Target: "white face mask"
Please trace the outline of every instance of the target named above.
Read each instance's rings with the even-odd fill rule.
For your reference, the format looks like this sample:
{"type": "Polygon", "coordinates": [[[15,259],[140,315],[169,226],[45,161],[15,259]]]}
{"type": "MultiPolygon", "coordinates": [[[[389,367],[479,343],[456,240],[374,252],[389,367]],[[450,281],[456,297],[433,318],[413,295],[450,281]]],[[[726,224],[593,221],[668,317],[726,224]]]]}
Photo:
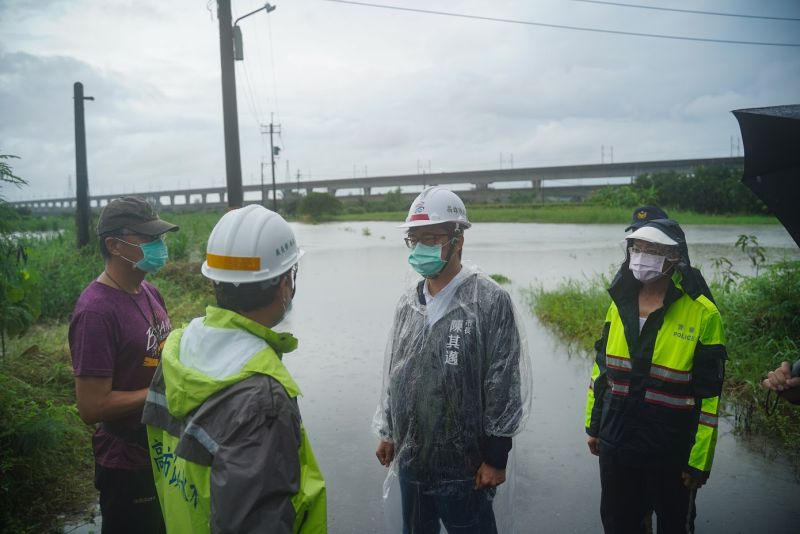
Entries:
{"type": "Polygon", "coordinates": [[[634,277],[641,282],[646,284],[658,280],[664,276],[662,270],[667,257],[664,256],[654,255],[641,252],[637,253],[631,252],[630,257],[629,268],[634,277]]]}

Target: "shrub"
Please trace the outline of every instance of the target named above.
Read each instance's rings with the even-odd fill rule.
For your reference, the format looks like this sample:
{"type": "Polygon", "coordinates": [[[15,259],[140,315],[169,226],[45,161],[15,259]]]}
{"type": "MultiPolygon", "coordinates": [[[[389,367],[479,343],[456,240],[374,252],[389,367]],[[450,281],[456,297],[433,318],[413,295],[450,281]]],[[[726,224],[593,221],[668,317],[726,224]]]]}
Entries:
{"type": "Polygon", "coordinates": [[[311,192],[301,200],[298,209],[299,213],[308,217],[312,220],[317,221],[321,220],[327,217],[335,215],[341,212],[343,208],[341,201],[331,194],[311,192]]]}
{"type": "Polygon", "coordinates": [[[51,532],[58,519],[58,514],[80,512],[93,495],[91,469],[93,464],[90,446],[90,429],[79,420],[72,400],[59,399],[58,390],[72,387],[72,376],[68,365],[54,363],[54,355],[44,355],[34,347],[0,368],[0,418],[3,422],[0,432],[0,532],[51,532]]]}
{"type": "Polygon", "coordinates": [[[727,167],[699,167],[692,173],[679,173],[674,171],[641,175],[637,177],[632,185],[609,186],[595,191],[590,198],[591,202],[610,207],[623,207],[631,209],[641,205],[654,204],[667,208],[714,214],[746,213],[755,214],[766,214],[767,210],[763,204],[741,181],[742,169],[727,167]]]}

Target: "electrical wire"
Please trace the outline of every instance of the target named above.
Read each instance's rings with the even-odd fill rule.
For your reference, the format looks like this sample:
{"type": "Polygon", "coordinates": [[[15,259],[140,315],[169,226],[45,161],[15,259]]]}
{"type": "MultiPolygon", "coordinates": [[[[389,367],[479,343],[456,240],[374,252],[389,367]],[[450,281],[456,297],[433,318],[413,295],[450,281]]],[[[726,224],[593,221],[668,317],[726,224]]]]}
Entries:
{"type": "Polygon", "coordinates": [[[278,88],[275,68],[274,47],[272,38],[271,19],[268,13],[267,18],[270,58],[273,82],[273,102],[274,100],[275,113],[280,121],[280,112],[278,102],[278,88]]]}
{"type": "MultiPolygon", "coordinates": [[[[273,90],[273,103],[278,123],[281,124],[281,119],[278,94],[278,88],[275,64],[274,46],[273,44],[271,24],[271,19],[268,14],[267,22],[270,59],[270,65],[272,74],[273,90]]],[[[278,138],[280,142],[281,149],[285,158],[286,152],[286,144],[282,137],[282,125],[278,132],[278,138]]]]}
{"type": "Polygon", "coordinates": [[[245,92],[248,97],[252,114],[258,126],[262,125],[260,109],[253,95],[253,91],[252,86],[245,61],[241,61],[245,82],[245,92]]]}
{"type": "Polygon", "coordinates": [[[598,0],[574,0],[572,1],[580,2],[613,6],[673,12],[704,15],[732,17],[752,19],[775,20],[800,22],[800,18],[767,16],[729,13],[706,11],[693,10],[673,8],[662,7],[622,3],[598,0]]]}
{"type": "Polygon", "coordinates": [[[800,47],[800,43],[790,43],[768,42],[735,40],[680,36],[664,34],[656,34],[596,28],[565,25],[491,17],[450,12],[438,11],[364,2],[360,2],[349,0],[321,0],[327,2],[352,5],[433,15],[506,23],[578,31],[663,39],[700,42],[760,46],[793,47],[800,47]]]}

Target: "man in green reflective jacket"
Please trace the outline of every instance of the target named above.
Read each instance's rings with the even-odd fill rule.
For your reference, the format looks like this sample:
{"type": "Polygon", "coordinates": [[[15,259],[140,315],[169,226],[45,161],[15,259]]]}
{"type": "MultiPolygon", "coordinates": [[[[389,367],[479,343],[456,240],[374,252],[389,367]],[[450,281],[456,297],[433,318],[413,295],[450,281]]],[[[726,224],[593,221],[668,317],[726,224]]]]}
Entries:
{"type": "Polygon", "coordinates": [[[169,533],[240,533],[253,532],[321,534],[327,533],[325,484],[303,427],[297,401],[300,390],[282,362],[282,354],[293,351],[299,342],[290,334],[271,330],[288,314],[295,291],[298,261],[302,255],[289,225],[277,214],[259,206],[252,205],[229,212],[217,223],[208,241],[207,258],[201,270],[213,282],[218,306],[208,306],[206,316],[194,319],[187,327],[174,330],[167,340],[145,404],[143,422],[147,425],[149,450],[160,503],[169,533]]]}

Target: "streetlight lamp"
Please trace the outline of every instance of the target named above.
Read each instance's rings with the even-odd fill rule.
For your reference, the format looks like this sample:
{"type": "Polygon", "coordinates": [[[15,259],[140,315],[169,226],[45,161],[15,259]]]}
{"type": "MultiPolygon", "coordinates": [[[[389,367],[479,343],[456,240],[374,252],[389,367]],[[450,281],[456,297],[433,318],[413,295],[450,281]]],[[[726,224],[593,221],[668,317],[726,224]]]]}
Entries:
{"type": "Polygon", "coordinates": [[[241,29],[238,25],[240,21],[260,11],[264,10],[269,13],[275,10],[277,7],[267,3],[264,6],[242,16],[236,19],[233,25],[233,32],[234,60],[242,61],[244,57],[243,52],[243,43],[241,29]]]}

